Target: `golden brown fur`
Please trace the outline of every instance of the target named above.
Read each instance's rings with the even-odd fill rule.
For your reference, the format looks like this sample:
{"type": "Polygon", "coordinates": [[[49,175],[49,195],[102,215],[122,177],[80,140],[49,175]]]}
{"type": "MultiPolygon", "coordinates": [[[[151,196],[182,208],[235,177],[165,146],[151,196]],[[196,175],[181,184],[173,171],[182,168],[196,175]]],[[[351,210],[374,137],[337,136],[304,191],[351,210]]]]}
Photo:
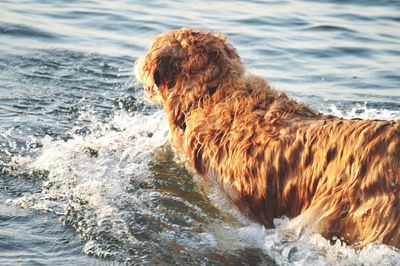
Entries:
{"type": "Polygon", "coordinates": [[[183,29],[159,35],[154,40],[146,57],[138,61],[136,76],[144,84],[147,98],[163,105],[168,117],[172,139],[179,151],[186,155],[197,171],[206,179],[213,178],[219,183],[233,202],[249,217],[267,226],[273,226],[273,218],[284,216],[305,218],[308,227],[329,239],[336,236],[357,248],[362,247],[373,240],[400,247],[400,121],[350,120],[320,114],[305,106],[272,89],[264,79],[244,73],[244,68],[236,51],[223,35],[183,29]]]}

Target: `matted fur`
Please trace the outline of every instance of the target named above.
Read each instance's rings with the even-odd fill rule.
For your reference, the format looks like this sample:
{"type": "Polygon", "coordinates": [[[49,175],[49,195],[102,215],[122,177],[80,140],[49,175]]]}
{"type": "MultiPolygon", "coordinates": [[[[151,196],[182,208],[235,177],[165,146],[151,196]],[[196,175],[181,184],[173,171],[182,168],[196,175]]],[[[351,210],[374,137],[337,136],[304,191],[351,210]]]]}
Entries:
{"type": "Polygon", "coordinates": [[[244,73],[244,67],[237,52],[222,34],[182,29],[158,35],[154,40],[145,58],[138,60],[136,68],[136,76],[144,84],[146,95],[150,100],[163,105],[168,117],[171,137],[178,150],[187,156],[194,168],[206,179],[215,179],[233,202],[249,217],[267,226],[272,226],[274,218],[283,216],[303,218],[308,227],[329,239],[335,236],[359,249],[373,240],[400,247],[400,121],[387,121],[354,119],[350,120],[321,114],[289,98],[286,94],[275,91],[261,78],[244,73]]]}

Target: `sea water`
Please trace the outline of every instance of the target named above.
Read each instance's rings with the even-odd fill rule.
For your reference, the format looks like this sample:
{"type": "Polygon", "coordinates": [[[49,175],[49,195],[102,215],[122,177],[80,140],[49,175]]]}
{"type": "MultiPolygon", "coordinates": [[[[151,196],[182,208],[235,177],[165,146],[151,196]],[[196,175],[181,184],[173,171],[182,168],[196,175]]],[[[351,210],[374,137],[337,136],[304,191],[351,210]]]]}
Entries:
{"type": "Polygon", "coordinates": [[[188,171],[185,163],[178,159],[168,141],[168,127],[165,114],[160,108],[144,102],[142,88],[131,79],[133,62],[144,54],[153,37],[158,33],[184,27],[224,32],[238,50],[248,71],[268,79],[272,86],[324,113],[350,118],[357,117],[368,119],[400,119],[400,3],[396,1],[342,1],[338,0],[312,1],[129,1],[125,0],[59,1],[34,0],[18,1],[2,0],[0,4],[0,265],[245,265],[396,265],[400,260],[400,250],[375,242],[357,251],[339,241],[333,244],[319,235],[283,230],[291,221],[284,217],[275,220],[276,228],[270,229],[248,220],[229,206],[217,188],[206,188],[199,177],[188,171]]]}

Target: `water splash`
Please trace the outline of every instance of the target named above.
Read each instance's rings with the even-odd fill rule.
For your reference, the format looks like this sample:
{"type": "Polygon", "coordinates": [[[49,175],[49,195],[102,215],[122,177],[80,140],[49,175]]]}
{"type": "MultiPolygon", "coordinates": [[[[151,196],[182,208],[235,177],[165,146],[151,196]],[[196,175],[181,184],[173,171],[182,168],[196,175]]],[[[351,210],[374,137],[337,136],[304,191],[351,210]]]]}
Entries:
{"type": "Polygon", "coordinates": [[[367,102],[363,104],[357,103],[356,105],[351,107],[351,109],[342,109],[344,110],[339,109],[337,105],[334,104],[330,104],[328,110],[322,110],[333,115],[350,119],[352,118],[371,119],[394,120],[400,118],[400,111],[396,110],[377,108],[369,107],[367,102]]]}
{"type": "MultiPolygon", "coordinates": [[[[85,247],[85,253],[90,254],[99,253],[102,249],[94,251],[95,247],[102,243],[93,239],[105,234],[112,235],[117,239],[122,239],[128,243],[137,243],[136,239],[130,234],[119,208],[123,200],[140,204],[141,199],[136,199],[126,193],[134,178],[137,182],[147,182],[148,173],[147,169],[155,150],[167,142],[168,136],[165,115],[161,112],[157,112],[151,115],[133,115],[120,111],[115,114],[109,122],[101,122],[93,113],[83,112],[77,121],[83,122],[71,130],[72,138],[67,140],[57,139],[47,135],[40,141],[39,148],[31,156],[14,156],[10,168],[20,173],[24,172],[31,176],[45,176],[41,193],[27,195],[7,201],[25,208],[30,208],[42,211],[50,211],[64,215],[60,221],[71,224],[80,233],[83,238],[87,237],[88,241],[85,247]],[[99,229],[97,233],[92,231],[99,229]]],[[[104,252],[96,255],[107,257],[111,255],[104,252]]]]}

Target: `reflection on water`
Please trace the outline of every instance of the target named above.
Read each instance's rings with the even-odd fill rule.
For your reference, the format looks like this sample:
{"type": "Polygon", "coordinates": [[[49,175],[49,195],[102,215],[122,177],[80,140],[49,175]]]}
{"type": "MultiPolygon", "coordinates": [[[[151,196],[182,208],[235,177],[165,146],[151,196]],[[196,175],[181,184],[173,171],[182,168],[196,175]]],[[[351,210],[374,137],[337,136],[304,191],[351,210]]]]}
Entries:
{"type": "MultiPolygon", "coordinates": [[[[327,265],[395,265],[400,259],[400,251],[384,245],[371,244],[359,252],[338,242],[333,246],[319,235],[289,233],[280,229],[267,229],[246,219],[228,204],[218,189],[206,187],[174,153],[169,145],[165,116],[159,107],[149,105],[143,100],[141,88],[129,78],[134,61],[144,53],[154,35],[164,31],[186,27],[225,32],[237,48],[249,71],[267,78],[273,86],[323,112],[341,116],[371,119],[400,119],[400,64],[399,5],[398,1],[216,1],[38,1],[5,1],[0,3],[0,190],[0,265],[55,265],[122,264],[269,265],[274,264],[327,265]]],[[[285,225],[291,221],[280,217],[275,224],[285,225]]]]}

